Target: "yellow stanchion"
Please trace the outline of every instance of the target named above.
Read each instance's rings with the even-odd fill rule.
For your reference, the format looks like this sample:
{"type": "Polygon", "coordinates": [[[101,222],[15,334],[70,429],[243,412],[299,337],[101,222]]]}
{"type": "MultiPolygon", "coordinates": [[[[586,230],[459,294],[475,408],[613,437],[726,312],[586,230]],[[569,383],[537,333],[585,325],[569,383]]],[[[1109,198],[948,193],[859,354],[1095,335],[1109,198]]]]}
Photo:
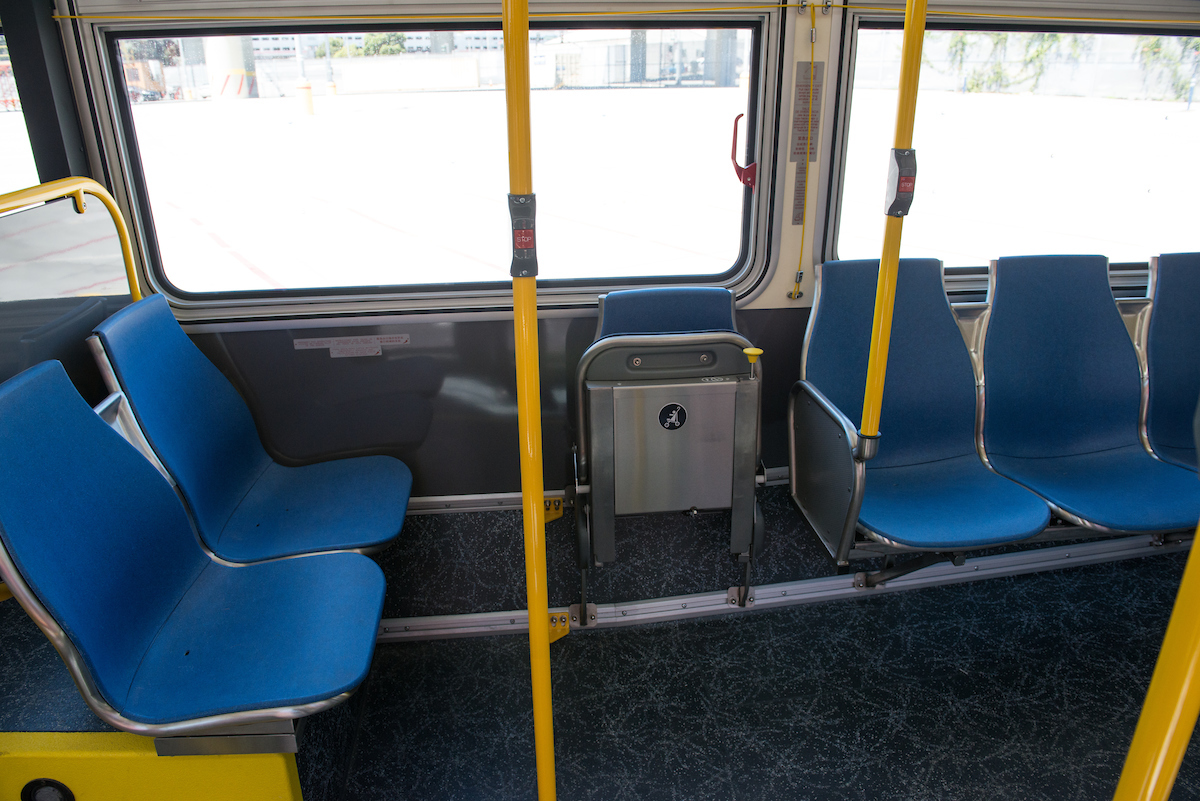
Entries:
{"type": "MultiPolygon", "coordinates": [[[[903,217],[889,215],[886,222],[883,249],[879,271],[866,388],[860,430],[861,435],[874,437],[878,435],[890,335],[903,222],[903,217]]],[[[910,150],[912,142],[926,13],[926,0],[908,0],[906,8],[898,107],[894,144],[895,150],[910,150]]]]}
{"type": "Polygon", "coordinates": [[[314,115],[314,109],[312,89],[311,83],[304,81],[297,85],[297,91],[300,104],[306,115],[314,115]]]}
{"type": "Polygon", "coordinates": [[[0,214],[27,206],[72,196],[77,213],[84,213],[86,209],[84,194],[89,194],[99,199],[105,206],[113,220],[119,239],[130,293],[134,301],[140,300],[142,296],[139,289],[129,233],[122,215],[115,200],[103,186],[89,178],[69,177],[9,193],[0,196],[0,214]]]}
{"type": "Polygon", "coordinates": [[[536,275],[530,132],[529,25],[528,0],[504,0],[502,8],[505,60],[510,186],[509,204],[514,236],[513,283],[518,413],[522,486],[531,674],[538,795],[540,801],[552,801],[556,798],[551,684],[549,650],[550,636],[546,580],[545,514],[542,457],[536,275]]]}
{"type": "Polygon", "coordinates": [[[1162,801],[1168,798],[1190,740],[1200,709],[1200,560],[1193,545],[1155,669],[1113,801],[1162,801]]]}

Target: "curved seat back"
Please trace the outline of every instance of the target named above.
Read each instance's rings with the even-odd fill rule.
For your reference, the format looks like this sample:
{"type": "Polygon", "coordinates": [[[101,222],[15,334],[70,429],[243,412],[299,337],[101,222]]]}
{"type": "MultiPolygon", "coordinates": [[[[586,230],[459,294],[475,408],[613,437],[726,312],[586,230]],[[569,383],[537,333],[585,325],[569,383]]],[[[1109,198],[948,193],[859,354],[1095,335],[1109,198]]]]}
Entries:
{"type": "Polygon", "coordinates": [[[1011,257],[999,259],[994,271],[992,305],[983,348],[985,394],[983,435],[987,453],[1013,457],[1071,456],[1139,444],[1140,376],[1135,349],[1110,291],[1107,258],[1095,255],[1011,257]]]}
{"type": "Polygon", "coordinates": [[[220,371],[199,351],[180,328],[162,295],[153,295],[118,312],[95,329],[148,441],[178,484],[195,517],[198,528],[211,547],[241,500],[272,461],[261,445],[252,416],[240,395],[220,371]]]}
{"type": "Polygon", "coordinates": [[[1149,399],[1147,411],[1147,432],[1152,446],[1160,455],[1172,461],[1182,461],[1196,467],[1194,444],[1192,437],[1192,420],[1200,393],[1200,253],[1163,254],[1158,260],[1152,311],[1147,334],[1147,351],[1149,386],[1149,399]]]}
{"type": "Polygon", "coordinates": [[[633,335],[725,331],[736,332],[734,317],[734,299],[730,290],[714,287],[673,287],[615,291],[600,298],[598,329],[596,339],[614,335],[633,335]]]}
{"type": "Polygon", "coordinates": [[[101,695],[114,708],[122,710],[142,658],[164,621],[209,561],[199,546],[179,500],[157,470],[85,404],[58,362],[45,362],[0,385],[0,538],[21,577],[75,647],[101,695]]]}
{"type": "MultiPolygon", "coordinates": [[[[873,468],[924,463],[974,453],[975,379],[967,348],[943,288],[941,261],[934,259],[900,259],[880,428],[881,437],[877,456],[868,465],[873,468]]],[[[860,428],[878,273],[879,260],[829,261],[818,267],[819,290],[805,342],[804,376],[850,419],[856,428],[860,428]]]]}

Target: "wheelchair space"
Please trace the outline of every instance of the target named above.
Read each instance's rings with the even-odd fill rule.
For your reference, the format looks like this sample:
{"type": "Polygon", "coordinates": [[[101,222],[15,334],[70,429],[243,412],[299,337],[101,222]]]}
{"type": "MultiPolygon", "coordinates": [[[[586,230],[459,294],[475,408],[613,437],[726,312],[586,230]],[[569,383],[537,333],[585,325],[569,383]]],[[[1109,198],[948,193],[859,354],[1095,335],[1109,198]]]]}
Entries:
{"type": "MultiPolygon", "coordinates": [[[[562,799],[804,799],[945,798],[1098,799],[1112,797],[1187,556],[1176,554],[997,580],[727,617],[573,634],[551,646],[558,797],[562,799]]],[[[307,801],[351,799],[507,799],[536,797],[527,640],[517,636],[379,645],[368,683],[349,704],[311,718],[299,763],[307,801]]],[[[1189,750],[1172,798],[1200,798],[1200,764],[1189,750]]]]}

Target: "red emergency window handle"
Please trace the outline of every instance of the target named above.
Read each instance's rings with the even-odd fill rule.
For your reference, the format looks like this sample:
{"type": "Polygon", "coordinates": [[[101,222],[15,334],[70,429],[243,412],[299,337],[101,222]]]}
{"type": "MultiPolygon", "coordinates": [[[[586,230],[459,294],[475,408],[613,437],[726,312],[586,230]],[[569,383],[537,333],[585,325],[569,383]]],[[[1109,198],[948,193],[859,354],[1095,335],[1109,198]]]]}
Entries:
{"type": "Polygon", "coordinates": [[[756,182],[757,167],[757,163],[752,163],[743,168],[737,162],[738,122],[745,114],[739,114],[735,119],[734,125],[732,149],[731,150],[731,159],[736,174],[739,181],[753,190],[756,182]]]}

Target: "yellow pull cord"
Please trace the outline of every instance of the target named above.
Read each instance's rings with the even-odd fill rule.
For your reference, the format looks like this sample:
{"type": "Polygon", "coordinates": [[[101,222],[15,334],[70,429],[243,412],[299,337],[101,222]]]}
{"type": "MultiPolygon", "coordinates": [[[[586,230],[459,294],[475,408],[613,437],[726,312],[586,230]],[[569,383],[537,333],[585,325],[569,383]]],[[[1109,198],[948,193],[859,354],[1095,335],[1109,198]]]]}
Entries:
{"type": "Polygon", "coordinates": [[[816,35],[815,12],[815,4],[809,3],[811,25],[810,40],[810,66],[808,112],[806,142],[805,151],[802,158],[805,172],[804,186],[802,188],[802,207],[801,218],[802,234],[795,282],[792,292],[787,296],[795,301],[801,297],[800,287],[804,268],[804,246],[809,232],[807,226],[807,191],[809,176],[809,152],[813,149],[812,138],[812,128],[815,73],[815,45],[816,35]]]}

